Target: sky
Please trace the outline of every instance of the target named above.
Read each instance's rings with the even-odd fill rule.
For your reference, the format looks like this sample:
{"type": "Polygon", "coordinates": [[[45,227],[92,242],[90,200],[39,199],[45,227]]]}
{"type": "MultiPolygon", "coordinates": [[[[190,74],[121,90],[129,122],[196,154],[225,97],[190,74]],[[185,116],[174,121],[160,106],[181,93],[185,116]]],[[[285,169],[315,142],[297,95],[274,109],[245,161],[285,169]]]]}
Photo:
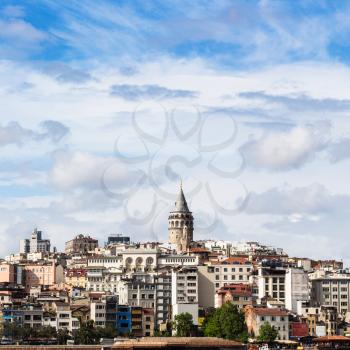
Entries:
{"type": "Polygon", "coordinates": [[[181,181],[195,220],[195,239],[220,239],[232,241],[255,241],[282,248],[292,256],[343,260],[348,265],[350,261],[350,189],[349,185],[350,157],[350,3],[346,1],[266,1],[121,1],[57,0],[19,1],[1,0],[0,9],[0,257],[19,250],[19,239],[27,238],[36,226],[59,249],[76,234],[90,234],[105,243],[109,234],[126,234],[134,241],[167,241],[167,218],[174,205],[181,181]]]}

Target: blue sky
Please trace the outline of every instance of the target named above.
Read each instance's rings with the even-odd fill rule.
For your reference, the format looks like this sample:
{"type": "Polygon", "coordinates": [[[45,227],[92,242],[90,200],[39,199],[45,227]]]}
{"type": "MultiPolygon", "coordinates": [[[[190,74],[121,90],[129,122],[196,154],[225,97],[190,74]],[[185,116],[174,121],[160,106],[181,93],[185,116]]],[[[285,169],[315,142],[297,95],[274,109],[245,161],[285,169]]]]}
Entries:
{"type": "Polygon", "coordinates": [[[348,184],[350,133],[348,117],[350,110],[350,42],[350,4],[345,1],[108,1],[2,1],[0,5],[0,255],[18,250],[18,240],[27,236],[36,225],[60,248],[73,234],[86,233],[96,236],[102,244],[110,232],[130,234],[134,240],[167,240],[167,215],[172,206],[181,178],[196,220],[196,239],[217,237],[234,241],[255,240],[284,248],[294,255],[350,260],[348,239],[350,192],[348,184]]]}

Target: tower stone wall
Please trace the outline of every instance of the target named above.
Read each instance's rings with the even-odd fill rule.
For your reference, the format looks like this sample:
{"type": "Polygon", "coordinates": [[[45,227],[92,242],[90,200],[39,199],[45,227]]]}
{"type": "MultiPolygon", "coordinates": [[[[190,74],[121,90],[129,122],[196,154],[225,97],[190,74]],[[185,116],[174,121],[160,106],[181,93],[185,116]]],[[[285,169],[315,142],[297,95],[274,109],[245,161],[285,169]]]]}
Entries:
{"type": "Polygon", "coordinates": [[[194,221],[193,216],[189,209],[181,186],[179,195],[175,203],[175,209],[170,212],[168,220],[168,227],[169,239],[170,243],[175,244],[178,252],[182,252],[187,251],[190,245],[193,240],[193,232],[194,228],[193,221],[194,221]]]}

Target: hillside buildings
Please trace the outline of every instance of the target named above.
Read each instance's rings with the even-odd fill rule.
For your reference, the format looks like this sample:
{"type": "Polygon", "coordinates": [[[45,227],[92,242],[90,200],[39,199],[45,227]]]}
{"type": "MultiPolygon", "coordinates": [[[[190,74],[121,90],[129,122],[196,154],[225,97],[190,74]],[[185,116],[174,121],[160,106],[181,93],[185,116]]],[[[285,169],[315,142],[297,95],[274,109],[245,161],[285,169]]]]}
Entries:
{"type": "Polygon", "coordinates": [[[65,329],[71,333],[87,320],[93,320],[96,327],[113,327],[121,336],[152,336],[158,332],[165,334],[171,332],[171,325],[177,315],[187,312],[191,315],[195,326],[201,328],[206,315],[214,308],[219,308],[229,301],[244,313],[250,336],[256,338],[261,327],[266,321],[277,328],[279,340],[295,339],[306,335],[315,336],[345,334],[350,327],[350,274],[339,261],[313,261],[307,258],[290,257],[281,249],[262,245],[257,242],[232,242],[220,240],[195,240],[194,217],[189,209],[182,186],[174,207],[168,217],[168,242],[132,242],[128,236],[109,236],[104,246],[98,246],[98,240],[90,236],[77,235],[66,243],[64,252],[50,251],[50,241],[42,238],[42,232],[35,229],[30,238],[20,241],[20,252],[12,254],[0,261],[0,330],[6,322],[14,322],[22,326],[35,327],[48,324],[56,329],[65,329]]]}

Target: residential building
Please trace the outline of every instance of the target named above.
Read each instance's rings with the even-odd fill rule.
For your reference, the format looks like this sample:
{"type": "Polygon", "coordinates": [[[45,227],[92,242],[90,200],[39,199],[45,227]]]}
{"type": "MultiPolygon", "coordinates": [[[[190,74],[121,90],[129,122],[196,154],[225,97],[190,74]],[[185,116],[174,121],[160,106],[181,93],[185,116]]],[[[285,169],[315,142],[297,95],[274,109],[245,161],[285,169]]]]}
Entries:
{"type": "Polygon", "coordinates": [[[20,241],[20,253],[24,254],[31,253],[38,253],[40,252],[45,253],[49,253],[50,251],[50,240],[46,239],[42,239],[42,231],[38,231],[36,227],[31,235],[30,239],[25,239],[20,241]]]}
{"type": "Polygon", "coordinates": [[[47,261],[47,262],[43,261],[43,262],[34,263],[30,263],[22,265],[24,274],[24,285],[27,291],[34,287],[43,286],[49,287],[57,283],[62,283],[64,280],[64,270],[62,266],[57,264],[53,261],[51,262],[47,261]]]}
{"type": "Polygon", "coordinates": [[[194,325],[198,325],[198,271],[196,267],[182,267],[180,268],[174,268],[172,272],[172,314],[173,320],[176,315],[183,313],[190,313],[192,316],[194,325]]]}
{"type": "Polygon", "coordinates": [[[285,284],[286,270],[280,262],[271,264],[268,262],[265,264],[261,264],[258,268],[258,295],[260,299],[266,297],[270,297],[279,301],[285,303],[285,284]]]}
{"type": "Polygon", "coordinates": [[[66,242],[65,245],[65,253],[68,254],[84,254],[90,251],[92,251],[96,248],[98,248],[98,240],[90,237],[91,236],[85,236],[81,234],[80,234],[71,240],[66,242]]]}
{"type": "MultiPolygon", "coordinates": [[[[287,268],[285,276],[285,306],[287,309],[296,313],[298,308],[298,301],[307,301],[310,299],[309,282],[308,276],[306,272],[301,268],[287,268]]],[[[274,284],[272,284],[272,288],[274,288],[274,284]]],[[[281,285],[278,287],[280,288],[283,286],[281,285]]],[[[283,293],[283,290],[279,291],[283,293]]]]}
{"type": "Polygon", "coordinates": [[[244,309],[248,305],[253,305],[252,287],[249,285],[241,283],[242,284],[230,284],[223,287],[216,291],[215,300],[215,309],[220,307],[227,302],[234,304],[232,305],[237,305],[239,309],[244,309]]]}
{"type": "Polygon", "coordinates": [[[22,267],[17,264],[3,262],[1,263],[0,264],[0,283],[5,283],[21,285],[23,284],[23,278],[22,267]]]}
{"type": "Polygon", "coordinates": [[[336,307],[339,314],[345,315],[350,309],[350,273],[329,273],[331,274],[326,274],[322,277],[316,278],[311,280],[312,289],[311,294],[312,299],[317,305],[332,306],[336,307]]]}
{"type": "Polygon", "coordinates": [[[108,236],[107,245],[107,246],[117,244],[122,244],[129,245],[130,243],[130,237],[121,235],[122,234],[118,234],[116,235],[112,235],[108,236]]]}
{"type": "Polygon", "coordinates": [[[277,340],[289,340],[289,325],[288,312],[284,310],[277,308],[267,308],[259,307],[247,306],[245,311],[245,315],[248,332],[250,335],[256,338],[259,334],[260,328],[266,321],[272,326],[274,326],[278,331],[277,340]]]}
{"type": "Polygon", "coordinates": [[[251,283],[250,277],[253,271],[253,264],[245,258],[234,257],[230,257],[218,263],[211,265],[214,267],[215,275],[215,288],[218,289],[224,287],[225,285],[237,283],[251,283]]]}
{"type": "Polygon", "coordinates": [[[65,283],[73,287],[81,288],[85,289],[86,288],[87,280],[87,273],[86,269],[78,268],[74,268],[70,269],[66,269],[65,272],[65,283]]]}

